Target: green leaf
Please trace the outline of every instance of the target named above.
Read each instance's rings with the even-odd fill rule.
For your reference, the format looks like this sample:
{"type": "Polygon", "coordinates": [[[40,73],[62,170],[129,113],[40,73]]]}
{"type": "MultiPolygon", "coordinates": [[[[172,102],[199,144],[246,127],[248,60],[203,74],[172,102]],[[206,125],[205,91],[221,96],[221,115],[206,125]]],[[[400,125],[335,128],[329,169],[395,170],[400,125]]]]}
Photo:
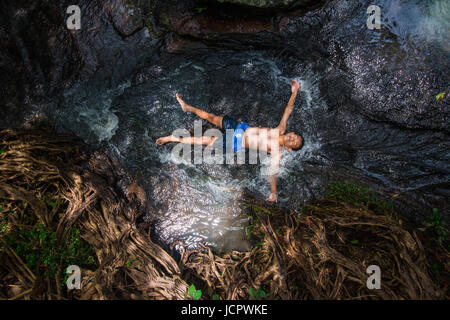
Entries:
{"type": "Polygon", "coordinates": [[[193,298],[194,300],[198,300],[200,299],[202,294],[201,290],[196,290],[194,295],[193,298]]]}
{"type": "Polygon", "coordinates": [[[438,218],[439,216],[438,209],[436,208],[434,208],[432,209],[434,217],[438,218]]]}
{"type": "Polygon", "coordinates": [[[426,228],[418,228],[419,231],[425,232],[426,230],[426,228]]]}
{"type": "MultiPolygon", "coordinates": [[[[135,258],[131,260],[126,262],[126,263],[128,266],[129,268],[133,263],[134,262],[136,261],[139,260],[139,258],[135,258]]],[[[78,241],[78,238],[75,240],[78,241]]]]}
{"type": "Polygon", "coordinates": [[[256,247],[261,246],[263,246],[267,244],[267,241],[263,241],[263,242],[258,243],[254,246],[256,247]]]}
{"type": "Polygon", "coordinates": [[[245,228],[246,236],[249,237],[251,236],[251,233],[254,227],[255,226],[251,225],[249,226],[248,226],[245,228]]]}
{"type": "Polygon", "coordinates": [[[257,296],[258,300],[260,298],[266,298],[266,294],[264,290],[260,289],[259,288],[257,292],[257,296]]]}
{"type": "Polygon", "coordinates": [[[199,13],[200,13],[208,8],[201,8],[199,7],[194,9],[199,13]]]}
{"type": "Polygon", "coordinates": [[[220,296],[218,294],[214,294],[212,297],[212,300],[220,300],[220,296]]]}
{"type": "Polygon", "coordinates": [[[252,287],[249,288],[249,293],[252,298],[254,298],[256,296],[255,293],[255,289],[252,287]]]}
{"type": "Polygon", "coordinates": [[[6,152],[6,150],[2,149],[0,149],[0,154],[2,154],[6,152]]]}
{"type": "Polygon", "coordinates": [[[54,208],[55,206],[56,208],[57,202],[50,201],[48,204],[52,207],[54,208]]]}
{"type": "Polygon", "coordinates": [[[444,98],[445,94],[444,92],[440,92],[437,96],[436,94],[436,101],[437,101],[444,98]]]}
{"type": "Polygon", "coordinates": [[[196,289],[194,284],[193,284],[189,287],[188,291],[188,295],[191,297],[193,297],[194,293],[195,295],[196,289]]]}
{"type": "Polygon", "coordinates": [[[355,245],[356,245],[360,242],[357,240],[352,240],[351,243],[355,245]]]}

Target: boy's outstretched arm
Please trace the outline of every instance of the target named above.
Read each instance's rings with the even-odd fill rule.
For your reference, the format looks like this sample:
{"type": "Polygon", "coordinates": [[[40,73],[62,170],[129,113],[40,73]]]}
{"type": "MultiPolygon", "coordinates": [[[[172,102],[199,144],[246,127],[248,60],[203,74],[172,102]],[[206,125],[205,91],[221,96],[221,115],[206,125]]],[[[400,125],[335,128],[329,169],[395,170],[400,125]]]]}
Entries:
{"type": "Polygon", "coordinates": [[[266,201],[273,202],[277,202],[277,175],[279,171],[279,164],[281,156],[280,153],[281,151],[278,149],[272,151],[271,157],[271,161],[268,174],[268,179],[270,186],[270,194],[266,201]]]}
{"type": "Polygon", "coordinates": [[[271,192],[269,196],[266,200],[266,201],[271,202],[277,202],[277,175],[273,174],[275,175],[269,175],[268,180],[269,178],[270,188],[271,192]]]}
{"type": "Polygon", "coordinates": [[[292,93],[284,112],[283,116],[277,128],[278,128],[280,134],[284,134],[286,131],[287,126],[287,122],[291,113],[293,109],[297,94],[300,88],[300,84],[295,80],[291,80],[291,91],[292,93]]]}

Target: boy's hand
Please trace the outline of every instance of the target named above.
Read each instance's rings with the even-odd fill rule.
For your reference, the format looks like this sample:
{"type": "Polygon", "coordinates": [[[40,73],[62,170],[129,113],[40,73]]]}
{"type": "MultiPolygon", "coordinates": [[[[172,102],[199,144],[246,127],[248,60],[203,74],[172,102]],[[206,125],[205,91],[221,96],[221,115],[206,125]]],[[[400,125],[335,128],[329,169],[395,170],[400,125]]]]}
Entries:
{"type": "Polygon", "coordinates": [[[271,193],[269,197],[265,200],[269,202],[273,202],[277,203],[277,197],[276,193],[271,193]]]}
{"type": "Polygon", "coordinates": [[[291,83],[291,89],[292,93],[294,93],[298,92],[300,88],[300,84],[295,80],[292,80],[291,83]]]}

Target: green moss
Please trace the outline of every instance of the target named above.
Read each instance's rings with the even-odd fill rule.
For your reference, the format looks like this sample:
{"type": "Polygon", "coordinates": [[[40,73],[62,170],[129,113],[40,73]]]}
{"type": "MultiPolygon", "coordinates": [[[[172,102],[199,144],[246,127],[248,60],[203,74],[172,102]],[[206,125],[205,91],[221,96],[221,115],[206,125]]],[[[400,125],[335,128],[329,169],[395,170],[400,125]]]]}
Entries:
{"type": "Polygon", "coordinates": [[[448,231],[444,217],[440,216],[440,215],[437,208],[433,208],[433,214],[427,217],[427,219],[422,224],[426,227],[424,228],[419,228],[419,230],[424,231],[429,228],[430,229],[437,235],[438,242],[443,245],[448,239],[448,231]]]}
{"type": "Polygon", "coordinates": [[[352,183],[338,182],[333,182],[327,187],[326,194],[326,198],[328,199],[340,201],[347,203],[354,206],[367,208],[372,210],[375,212],[379,211],[382,212],[393,212],[393,202],[388,202],[378,195],[373,191],[365,187],[357,185],[352,183]]]}
{"type": "Polygon", "coordinates": [[[76,265],[87,268],[91,268],[96,265],[95,258],[95,251],[89,244],[80,238],[80,230],[75,228],[70,228],[66,237],[66,241],[62,243],[58,240],[55,232],[47,228],[42,224],[37,224],[36,226],[28,228],[20,226],[13,232],[9,233],[6,237],[6,242],[22,259],[30,270],[37,276],[46,277],[54,277],[58,271],[63,271],[70,265],[76,265]]]}

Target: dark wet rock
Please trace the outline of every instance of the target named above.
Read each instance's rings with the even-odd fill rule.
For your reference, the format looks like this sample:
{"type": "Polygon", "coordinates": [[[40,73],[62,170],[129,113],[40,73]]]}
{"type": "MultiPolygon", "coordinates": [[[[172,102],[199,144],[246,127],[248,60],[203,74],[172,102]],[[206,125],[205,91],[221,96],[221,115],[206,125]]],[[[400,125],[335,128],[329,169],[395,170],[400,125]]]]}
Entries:
{"type": "Polygon", "coordinates": [[[294,6],[306,6],[319,1],[309,0],[254,0],[213,0],[220,3],[228,3],[242,5],[251,7],[264,8],[290,8],[294,6]]]}
{"type": "MultiPolygon", "coordinates": [[[[31,4],[21,1],[10,4],[2,3],[0,33],[1,105],[6,115],[0,119],[0,126],[19,124],[43,111],[58,130],[73,132],[94,146],[104,148],[131,172],[140,175],[149,200],[147,207],[161,222],[156,226],[165,242],[178,237],[191,242],[211,241],[219,233],[214,224],[217,218],[226,220],[232,230],[242,230],[242,222],[237,202],[243,190],[263,199],[267,196],[268,184],[261,176],[258,166],[224,166],[175,164],[169,160],[170,146],[156,147],[154,141],[157,137],[170,134],[175,128],[185,128],[192,133],[195,117],[181,112],[174,96],[177,91],[191,104],[221,115],[226,114],[254,126],[277,126],[289,96],[289,79],[296,78],[304,81],[304,89],[298,97],[288,129],[304,136],[305,148],[290,155],[285,165],[286,173],[279,178],[279,205],[292,209],[321,195],[320,187],[334,180],[350,181],[369,186],[395,201],[396,207],[413,218],[423,219],[435,206],[444,216],[449,214],[449,98],[435,100],[436,94],[449,91],[448,50],[430,29],[432,41],[417,28],[411,28],[416,34],[403,34],[408,28],[399,29],[394,25],[408,20],[389,11],[389,1],[384,2],[386,19],[381,30],[367,30],[366,1],[329,1],[324,7],[308,10],[262,10],[229,3],[186,1],[93,1],[81,4],[82,31],[68,31],[65,27],[67,1],[57,4],[42,0],[31,4]],[[179,230],[170,229],[178,224],[182,225],[179,230]],[[185,213],[188,206],[193,212],[185,213]]],[[[204,121],[204,130],[212,127],[204,121]]]]}
{"type": "Polygon", "coordinates": [[[193,51],[191,50],[204,49],[208,47],[204,44],[198,41],[194,41],[177,35],[178,34],[172,34],[167,38],[165,48],[168,52],[179,53],[193,51]]]}
{"type": "Polygon", "coordinates": [[[175,11],[173,3],[169,1],[161,4],[158,8],[156,12],[160,25],[180,35],[187,35],[202,38],[211,39],[223,34],[240,33],[255,33],[263,31],[275,31],[274,27],[270,17],[232,17],[221,14],[213,9],[209,9],[202,12],[196,12],[193,4],[188,2],[180,4],[175,11]]]}
{"type": "Polygon", "coordinates": [[[140,30],[144,27],[144,16],[141,8],[135,4],[130,1],[122,0],[124,1],[116,1],[111,0],[106,2],[104,6],[105,11],[111,18],[114,27],[122,36],[127,37],[135,33],[140,30]]]}
{"type": "Polygon", "coordinates": [[[99,0],[80,3],[81,17],[81,30],[67,30],[66,19],[70,16],[66,12],[68,6],[73,4],[69,1],[53,2],[40,0],[30,3],[26,1],[4,2],[0,3],[2,19],[0,27],[1,40],[0,65],[2,94],[0,98],[0,104],[6,107],[5,117],[0,118],[0,126],[5,127],[10,126],[19,127],[33,119],[46,118],[46,113],[55,113],[55,108],[59,103],[58,99],[53,100],[49,99],[60,95],[62,91],[77,87],[81,81],[104,82],[104,88],[115,84],[113,78],[119,82],[159,47],[159,42],[153,38],[144,24],[144,10],[151,11],[145,6],[137,7],[130,1],[112,1],[104,2],[99,0]]]}
{"type": "Polygon", "coordinates": [[[167,29],[180,35],[185,35],[206,40],[223,40],[227,35],[236,36],[244,34],[254,35],[262,32],[277,33],[284,29],[289,22],[289,17],[300,15],[310,8],[309,5],[318,5],[321,1],[271,1],[249,4],[242,6],[244,2],[234,1],[226,1],[223,5],[214,1],[199,3],[195,1],[187,1],[179,2],[171,0],[159,2],[153,13],[158,22],[159,26],[167,29]],[[274,8],[284,8],[284,11],[271,10],[274,8]]]}

